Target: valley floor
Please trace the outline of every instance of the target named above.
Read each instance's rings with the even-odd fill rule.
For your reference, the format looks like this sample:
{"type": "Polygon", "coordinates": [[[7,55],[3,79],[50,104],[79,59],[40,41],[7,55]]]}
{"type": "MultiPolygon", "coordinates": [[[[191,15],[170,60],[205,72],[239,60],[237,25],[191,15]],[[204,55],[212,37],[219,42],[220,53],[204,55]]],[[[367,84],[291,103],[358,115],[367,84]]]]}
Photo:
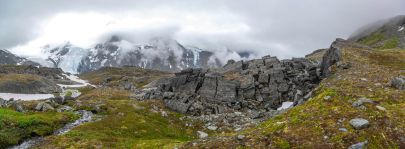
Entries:
{"type": "Polygon", "coordinates": [[[343,56],[342,64],[349,64],[352,66],[348,69],[342,69],[335,67],[334,74],[323,81],[314,93],[314,97],[307,102],[291,109],[285,113],[268,120],[257,127],[247,130],[240,134],[214,137],[209,139],[193,141],[185,145],[184,148],[287,148],[347,148],[351,145],[364,142],[367,148],[405,148],[405,91],[396,89],[391,87],[391,79],[400,75],[405,75],[405,50],[375,50],[345,47],[342,52],[343,56]],[[356,129],[350,125],[350,119],[361,118],[369,121],[369,126],[361,129],[356,129]],[[362,98],[370,99],[370,102],[361,102],[362,98]],[[239,138],[242,134],[243,139],[239,138]]]}
{"type": "MultiPolygon", "coordinates": [[[[81,95],[75,100],[68,101],[67,105],[77,110],[89,110],[96,114],[94,121],[76,127],[66,134],[46,137],[36,148],[161,148],[346,148],[357,143],[366,142],[367,148],[405,148],[405,91],[395,89],[390,86],[391,79],[399,75],[405,75],[405,50],[374,50],[358,48],[346,47],[342,49],[343,58],[341,64],[350,64],[350,68],[333,67],[333,74],[322,82],[314,92],[310,100],[262,123],[258,126],[239,132],[223,133],[219,131],[209,131],[209,137],[198,140],[197,131],[205,128],[197,121],[189,121],[181,119],[182,115],[165,108],[163,102],[156,100],[141,101],[131,98],[131,93],[119,87],[109,86],[98,88],[85,87],[80,89],[81,95]],[[367,119],[369,126],[356,130],[349,122],[356,118],[367,119]],[[366,98],[372,101],[359,102],[366,98]]],[[[68,122],[74,121],[78,117],[69,112],[36,112],[20,113],[10,109],[0,108],[0,148],[4,148],[6,145],[18,143],[23,139],[35,136],[44,136],[48,135],[68,122]]],[[[83,74],[84,78],[95,84],[101,84],[107,76],[111,76],[111,84],[119,86],[122,81],[123,77],[115,74],[136,73],[134,78],[124,78],[124,80],[136,82],[138,89],[153,80],[171,75],[157,72],[152,73],[139,71],[127,72],[111,68],[106,72],[100,72],[92,74],[83,74]]],[[[36,105],[35,101],[31,101],[25,104],[36,105]]]]}

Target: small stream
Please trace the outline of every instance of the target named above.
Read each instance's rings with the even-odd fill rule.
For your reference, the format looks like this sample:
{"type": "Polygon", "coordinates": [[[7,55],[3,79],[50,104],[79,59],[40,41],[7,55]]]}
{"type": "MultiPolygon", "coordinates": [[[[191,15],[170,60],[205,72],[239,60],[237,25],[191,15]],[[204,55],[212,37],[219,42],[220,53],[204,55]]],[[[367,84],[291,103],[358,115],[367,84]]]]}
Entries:
{"type": "MultiPolygon", "coordinates": [[[[64,134],[68,132],[75,127],[84,123],[89,122],[92,120],[93,114],[91,111],[80,110],[76,112],[80,115],[80,118],[72,123],[67,124],[62,128],[59,129],[52,134],[54,135],[60,135],[64,134]]],[[[7,148],[9,149],[28,149],[36,145],[37,145],[43,141],[43,137],[37,137],[29,139],[18,145],[7,148]]]]}

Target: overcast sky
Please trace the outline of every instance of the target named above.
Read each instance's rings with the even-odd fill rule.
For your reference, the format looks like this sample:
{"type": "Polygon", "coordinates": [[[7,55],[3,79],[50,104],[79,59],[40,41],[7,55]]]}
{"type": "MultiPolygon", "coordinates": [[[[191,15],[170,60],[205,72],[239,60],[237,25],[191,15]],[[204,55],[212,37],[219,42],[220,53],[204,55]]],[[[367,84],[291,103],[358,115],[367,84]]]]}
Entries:
{"type": "Polygon", "coordinates": [[[126,0],[0,0],[0,49],[8,49],[18,54],[31,55],[39,55],[40,47],[49,44],[58,44],[64,41],[69,41],[78,46],[89,48],[111,34],[120,34],[127,35],[129,39],[138,42],[154,36],[166,36],[177,40],[184,45],[194,45],[208,50],[223,49],[230,49],[238,51],[251,51],[260,56],[269,54],[285,58],[302,56],[316,49],[328,47],[336,37],[346,38],[358,28],[369,23],[385,18],[405,14],[405,0],[399,0],[252,0],[126,0]]]}

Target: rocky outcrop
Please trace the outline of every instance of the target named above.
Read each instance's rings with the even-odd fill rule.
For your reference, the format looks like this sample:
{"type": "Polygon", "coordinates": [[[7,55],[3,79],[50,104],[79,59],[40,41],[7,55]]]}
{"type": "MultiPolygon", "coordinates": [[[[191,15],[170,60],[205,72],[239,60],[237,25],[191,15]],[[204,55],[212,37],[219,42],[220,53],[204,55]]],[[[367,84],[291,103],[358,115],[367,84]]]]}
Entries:
{"type": "Polygon", "coordinates": [[[344,41],[341,39],[336,39],[338,40],[334,41],[328,50],[327,49],[325,53],[323,56],[321,64],[321,76],[325,77],[329,75],[330,71],[330,67],[336,63],[341,60],[341,51],[338,45],[338,43],[344,41]]]}
{"type": "Polygon", "coordinates": [[[35,110],[44,112],[49,111],[54,111],[55,110],[54,107],[53,107],[49,104],[45,102],[41,102],[37,104],[35,108],[35,110]]]}
{"type": "Polygon", "coordinates": [[[12,99],[8,100],[3,100],[5,99],[0,98],[0,108],[11,108],[17,111],[18,112],[24,112],[25,110],[21,100],[16,100],[12,99]]]}
{"type": "Polygon", "coordinates": [[[320,82],[318,66],[303,58],[294,58],[290,60],[278,60],[276,57],[266,56],[261,59],[257,59],[248,61],[241,61],[237,62],[231,61],[221,69],[187,69],[175,74],[175,77],[163,80],[153,89],[142,95],[145,99],[154,98],[164,99],[166,106],[179,112],[194,115],[216,114],[225,113],[236,111],[256,111],[252,113],[257,113],[255,117],[262,117],[264,113],[274,110],[281,106],[282,102],[288,101],[292,101],[296,104],[301,103],[307,99],[312,90],[320,82]]]}

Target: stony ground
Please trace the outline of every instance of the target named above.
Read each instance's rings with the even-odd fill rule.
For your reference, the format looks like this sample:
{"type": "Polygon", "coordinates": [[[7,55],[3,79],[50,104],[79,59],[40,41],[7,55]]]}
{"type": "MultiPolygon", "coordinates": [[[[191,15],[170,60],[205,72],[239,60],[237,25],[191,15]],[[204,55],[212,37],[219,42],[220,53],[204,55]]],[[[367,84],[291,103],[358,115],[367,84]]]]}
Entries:
{"type": "Polygon", "coordinates": [[[334,74],[322,82],[316,90],[312,99],[302,105],[293,108],[283,114],[270,119],[259,126],[242,132],[243,133],[221,135],[201,140],[194,141],[185,145],[184,148],[294,148],[346,148],[354,144],[367,141],[366,147],[371,148],[405,148],[405,91],[395,89],[390,86],[391,79],[401,74],[404,75],[405,65],[405,50],[372,50],[356,48],[344,48],[343,53],[343,60],[342,64],[349,64],[352,66],[348,69],[334,68],[334,74]],[[368,126],[360,129],[355,129],[350,123],[351,119],[362,118],[369,122],[368,126]],[[358,102],[362,97],[365,102],[358,102]]]}

